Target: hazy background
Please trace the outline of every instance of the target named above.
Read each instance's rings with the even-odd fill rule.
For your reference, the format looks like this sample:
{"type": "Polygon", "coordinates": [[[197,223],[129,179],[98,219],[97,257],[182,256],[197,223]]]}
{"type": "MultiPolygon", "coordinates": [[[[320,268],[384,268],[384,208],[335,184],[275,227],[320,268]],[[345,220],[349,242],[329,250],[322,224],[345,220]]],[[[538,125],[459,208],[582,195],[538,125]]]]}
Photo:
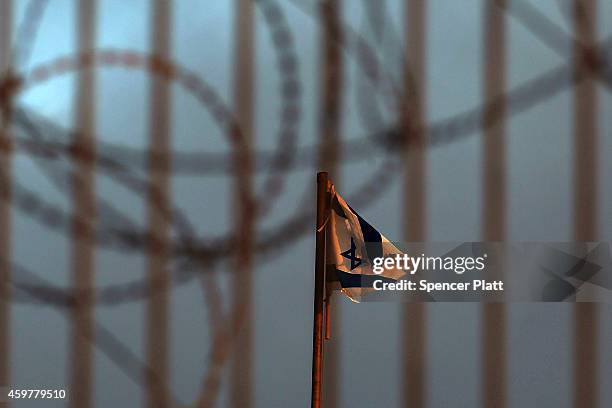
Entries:
{"type": "MultiPolygon", "coordinates": [[[[309,407],[312,330],[314,219],[310,225],[287,237],[283,245],[253,259],[252,313],[253,407],[309,407]]],[[[572,241],[573,153],[573,93],[570,85],[529,109],[506,120],[507,239],[514,241],[572,241]]],[[[508,407],[572,407],[572,304],[513,304],[507,308],[508,407]]],[[[483,1],[435,1],[427,1],[426,122],[433,124],[483,104],[483,1]]],[[[336,303],[341,310],[339,395],[341,407],[393,407],[403,402],[401,304],[354,304],[343,298],[336,303]]],[[[297,167],[284,171],[284,187],[270,212],[257,221],[255,237],[261,240],[295,214],[314,210],[316,162],[311,154],[319,141],[321,26],[314,0],[272,2],[284,15],[297,59],[299,118],[293,121],[298,137],[297,167]]],[[[427,239],[433,241],[482,241],[482,132],[477,129],[456,141],[431,147],[426,153],[427,239]]],[[[433,304],[427,306],[426,393],[429,407],[478,407],[481,399],[481,357],[480,304],[433,304]]],[[[235,2],[178,0],[171,2],[170,52],[172,61],[200,76],[230,109],[232,104],[235,2]]],[[[65,310],[17,296],[11,310],[10,351],[10,385],[22,388],[66,388],[70,395],[70,319],[65,310]]],[[[396,113],[382,101],[386,96],[368,84],[355,52],[342,52],[341,137],[344,146],[337,188],[349,200],[384,161],[400,159],[372,143],[371,154],[351,156],[350,145],[367,145],[366,136],[396,127],[396,113]],[[366,117],[376,106],[381,112],[379,123],[366,117]]],[[[172,285],[169,320],[169,386],[174,397],[186,406],[195,404],[210,366],[213,327],[199,273],[192,278],[172,285]]],[[[149,141],[150,71],[115,67],[96,69],[95,88],[96,135],[98,142],[133,149],[144,158],[149,141]]],[[[230,236],[234,223],[234,179],[228,170],[171,176],[172,199],[202,240],[230,236]]],[[[18,206],[12,207],[12,262],[57,286],[70,287],[71,235],[45,224],[18,206]]],[[[259,2],[255,2],[254,151],[275,151],[282,105],[277,52],[259,2]]],[[[396,83],[401,84],[404,2],[387,0],[375,3],[384,20],[372,20],[371,1],[340,1],[342,27],[362,36],[376,54],[382,70],[396,83]]],[[[96,47],[151,53],[153,1],[97,0],[96,47]]],[[[44,135],[68,143],[74,123],[75,74],[65,74],[34,85],[15,96],[14,105],[25,110],[44,135]]],[[[173,151],[231,153],[226,135],[206,109],[182,87],[171,86],[171,143],[173,151]]],[[[546,46],[514,17],[507,17],[507,86],[510,90],[555,67],[570,63],[572,42],[560,38],[564,56],[546,46]]],[[[29,59],[15,70],[22,75],[59,57],[76,53],[76,1],[49,0],[37,21],[29,59]]],[[[146,405],[146,388],[123,367],[126,357],[114,361],[99,347],[94,347],[93,400],[98,407],[146,405]]],[[[43,160],[17,149],[12,164],[14,183],[30,190],[46,202],[70,213],[69,179],[55,185],[48,176],[71,168],[67,160],[43,160]]],[[[146,365],[146,302],[141,299],[95,307],[95,321],[115,336],[139,360],[146,365]]],[[[606,176],[612,173],[612,122],[609,114],[612,104],[609,88],[600,85],[598,111],[599,158],[598,241],[612,240],[612,186],[606,176]]],[[[390,239],[401,240],[404,213],[403,172],[400,164],[371,201],[350,204],[390,239]]],[[[146,278],[147,253],[99,248],[95,254],[95,284],[98,288],[146,278]]],[[[147,197],[127,190],[101,169],[96,174],[97,196],[112,204],[140,228],[146,228],[147,197]]],[[[599,306],[599,407],[612,406],[612,306],[599,306]]],[[[235,288],[228,277],[233,265],[226,258],[201,274],[213,274],[226,321],[235,288]]],[[[569,34],[573,26],[567,15],[569,0],[528,2],[569,34]]],[[[603,39],[612,33],[612,3],[603,1],[598,3],[598,38],[603,39]]],[[[221,370],[221,388],[215,407],[230,406],[229,363],[221,370]]],[[[17,37],[31,1],[14,1],[13,31],[17,37]]],[[[21,402],[13,406],[64,406],[65,402],[21,402]]],[[[28,138],[27,128],[14,122],[13,137],[28,138]]],[[[132,166],[133,177],[147,179],[146,166],[132,166]]],[[[254,190],[261,191],[267,172],[257,171],[254,190]]],[[[12,271],[15,281],[21,277],[17,265],[12,271]]]]}

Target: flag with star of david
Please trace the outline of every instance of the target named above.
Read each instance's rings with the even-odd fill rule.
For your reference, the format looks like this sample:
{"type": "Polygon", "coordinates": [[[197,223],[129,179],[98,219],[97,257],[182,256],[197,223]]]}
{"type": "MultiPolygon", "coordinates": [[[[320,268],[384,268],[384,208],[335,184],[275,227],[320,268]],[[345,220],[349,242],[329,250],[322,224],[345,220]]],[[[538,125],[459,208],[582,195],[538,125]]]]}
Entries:
{"type": "Polygon", "coordinates": [[[373,291],[372,287],[375,280],[394,282],[406,274],[402,269],[386,269],[380,274],[375,274],[372,267],[374,258],[398,254],[403,254],[400,250],[352,209],[340,195],[334,192],[332,199],[330,213],[326,228],[327,237],[326,242],[327,249],[326,260],[326,272],[328,289],[339,289],[354,302],[359,302],[361,297],[368,292],[373,291]]]}

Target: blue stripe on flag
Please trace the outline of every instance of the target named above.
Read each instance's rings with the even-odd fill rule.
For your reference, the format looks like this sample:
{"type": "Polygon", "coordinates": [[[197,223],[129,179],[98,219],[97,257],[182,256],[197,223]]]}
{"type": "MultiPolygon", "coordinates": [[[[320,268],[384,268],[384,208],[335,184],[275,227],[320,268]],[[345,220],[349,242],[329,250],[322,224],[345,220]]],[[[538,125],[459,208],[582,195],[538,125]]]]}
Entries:
{"type": "Polygon", "coordinates": [[[375,258],[379,257],[383,257],[382,237],[380,233],[366,221],[353,209],[349,206],[351,210],[358,218],[363,237],[366,244],[366,250],[368,258],[372,261],[375,258]]]}
{"type": "Polygon", "coordinates": [[[335,271],[337,276],[340,283],[343,288],[369,288],[373,287],[374,281],[379,280],[383,282],[392,283],[397,282],[397,280],[377,275],[369,275],[353,274],[341,271],[337,269],[335,271]]]}

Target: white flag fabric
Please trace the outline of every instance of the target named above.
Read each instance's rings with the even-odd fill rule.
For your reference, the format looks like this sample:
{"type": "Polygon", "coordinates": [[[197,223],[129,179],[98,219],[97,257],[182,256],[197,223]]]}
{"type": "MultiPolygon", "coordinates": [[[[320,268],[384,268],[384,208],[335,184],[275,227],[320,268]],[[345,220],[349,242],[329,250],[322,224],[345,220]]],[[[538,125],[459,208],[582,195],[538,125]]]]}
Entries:
{"type": "Polygon", "coordinates": [[[327,249],[326,260],[327,267],[326,272],[328,285],[339,286],[342,292],[352,300],[357,303],[365,293],[373,291],[372,287],[375,280],[390,281],[394,282],[406,274],[403,269],[386,269],[380,274],[375,274],[372,267],[374,258],[404,253],[394,245],[353,210],[340,195],[332,191],[331,209],[326,227],[327,231],[326,244],[327,249]]]}

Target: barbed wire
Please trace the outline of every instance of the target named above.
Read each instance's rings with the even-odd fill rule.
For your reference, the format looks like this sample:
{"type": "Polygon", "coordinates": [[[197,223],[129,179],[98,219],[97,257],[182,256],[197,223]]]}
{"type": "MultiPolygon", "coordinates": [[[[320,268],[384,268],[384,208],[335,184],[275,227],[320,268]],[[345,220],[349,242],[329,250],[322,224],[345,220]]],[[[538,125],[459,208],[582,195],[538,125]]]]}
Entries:
{"type": "MultiPolygon", "coordinates": [[[[194,72],[172,61],[156,55],[148,55],[128,50],[105,49],[60,57],[47,64],[42,64],[21,76],[14,73],[0,84],[0,99],[14,98],[18,94],[62,75],[84,69],[108,67],[117,67],[144,70],[180,85],[200,103],[211,114],[222,134],[229,138],[230,143],[241,143],[242,134],[230,108],[224,103],[215,90],[194,72]]],[[[297,143],[297,128],[300,123],[301,102],[300,98],[299,65],[292,35],[282,11],[274,2],[262,0],[256,2],[262,12],[265,24],[269,31],[277,58],[277,67],[280,78],[279,94],[281,98],[279,118],[279,127],[276,152],[268,158],[269,175],[258,195],[258,211],[264,214],[281,192],[284,178],[281,173],[291,165],[297,143]]],[[[153,152],[151,157],[160,156],[165,152],[153,152]]],[[[30,24],[26,32],[36,32],[30,24]]],[[[147,159],[141,162],[146,165],[147,159]]]]}
{"type": "MultiPolygon", "coordinates": [[[[32,78],[34,78],[33,82],[48,80],[53,70],[60,74],[64,71],[77,69],[79,63],[83,69],[96,60],[89,54],[77,56],[76,61],[65,58],[60,58],[53,63],[50,68],[44,66],[33,70],[32,78]]],[[[47,205],[38,203],[33,194],[26,191],[20,191],[18,202],[24,203],[23,207],[29,212],[40,207],[43,220],[53,218],[49,215],[57,215],[55,222],[47,223],[50,225],[63,225],[68,216],[58,216],[62,212],[47,205]]],[[[111,64],[122,61],[128,65],[137,65],[143,61],[137,56],[126,54],[121,58],[111,52],[101,53],[98,60],[111,64]]],[[[135,240],[131,240],[127,243],[125,238],[133,238],[133,234],[126,233],[118,235],[124,238],[119,240],[120,246],[125,247],[143,246],[144,239],[140,240],[140,245],[137,245],[135,240]]],[[[42,153],[46,158],[50,156],[48,146],[42,149],[28,141],[22,144],[33,148],[38,154],[42,153]]],[[[76,156],[77,160],[83,159],[88,160],[94,156],[85,152],[80,152],[76,155],[73,149],[70,156],[76,156]]],[[[168,68],[168,64],[157,61],[158,69],[167,74],[173,70],[168,68]]],[[[107,164],[112,163],[111,168],[116,169],[121,167],[109,160],[103,162],[107,164]]],[[[268,13],[271,19],[278,20],[278,15],[274,13],[268,13]]],[[[105,238],[109,235],[101,235],[105,238]]],[[[273,12],[276,9],[270,8],[273,12]]],[[[189,83],[191,81],[187,80],[185,82],[189,83]]],[[[199,94],[207,93],[204,91],[199,94]]],[[[74,149],[71,145],[69,148],[74,149]]]]}
{"type": "Polygon", "coordinates": [[[48,0],[30,0],[26,6],[24,16],[21,23],[18,27],[17,33],[13,47],[12,59],[18,68],[25,69],[31,57],[36,37],[44,14],[49,2],[48,0]]]}
{"type": "MultiPolygon", "coordinates": [[[[568,65],[552,69],[518,86],[503,96],[482,106],[476,107],[431,124],[422,131],[429,135],[429,144],[433,146],[441,144],[456,142],[481,128],[480,120],[484,112],[495,108],[501,99],[508,99],[512,111],[516,113],[522,112],[537,104],[568,86],[583,80],[584,76],[572,78],[572,63],[568,65]]],[[[231,153],[225,154],[203,152],[191,153],[173,152],[177,162],[173,167],[174,174],[225,174],[231,171],[231,153]]],[[[371,157],[374,152],[387,154],[389,145],[396,146],[400,132],[398,127],[393,126],[387,129],[372,133],[366,137],[351,139],[345,139],[341,148],[346,154],[344,156],[356,160],[371,157]]],[[[144,168],[146,164],[146,153],[134,148],[114,145],[99,141],[101,147],[97,152],[98,159],[95,163],[102,169],[107,169],[105,158],[112,157],[129,168],[144,168]]],[[[16,148],[32,155],[36,155],[46,159],[55,159],[61,155],[71,154],[72,146],[67,146],[65,141],[56,140],[37,142],[15,139],[16,148]]],[[[312,168],[317,152],[317,146],[305,146],[298,150],[298,158],[290,162],[285,162],[285,171],[312,168]]],[[[274,171],[269,164],[274,158],[275,152],[256,152],[255,171],[274,171]]],[[[603,55],[606,50],[610,50],[611,41],[607,40],[600,49],[603,55]]],[[[608,62],[601,61],[601,67],[593,69],[599,71],[609,68],[608,62]]],[[[163,153],[151,152],[153,158],[163,153]]]]}
{"type": "MultiPolygon", "coordinates": [[[[572,75],[571,65],[558,67],[516,88],[507,95],[491,102],[488,106],[488,111],[483,121],[483,114],[478,110],[473,110],[464,114],[446,121],[439,122],[428,128],[429,140],[430,145],[445,144],[459,136],[464,136],[483,126],[491,126],[498,118],[499,112],[497,108],[503,99],[507,97],[509,110],[508,114],[513,115],[526,109],[564,89],[564,85],[570,84],[584,80],[588,74],[572,75]]],[[[68,215],[48,205],[41,204],[39,199],[32,193],[18,189],[16,201],[17,206],[38,215],[41,221],[52,227],[65,226],[68,215]],[[40,210],[35,213],[34,209],[40,210]]],[[[232,251],[232,239],[219,237],[210,240],[207,245],[200,245],[196,242],[191,242],[186,246],[175,246],[173,252],[176,255],[200,254],[207,262],[230,255],[232,251]],[[213,250],[216,245],[218,250],[213,250]]],[[[129,248],[142,250],[148,240],[156,239],[133,231],[115,231],[97,235],[100,243],[107,245],[114,245],[118,248],[129,248]]],[[[386,136],[385,145],[393,147],[389,150],[400,151],[404,142],[401,133],[397,133],[386,136]]],[[[135,293],[134,285],[126,285],[127,289],[111,288],[103,293],[135,293]]],[[[303,219],[299,215],[294,217],[286,224],[304,228],[303,219]]],[[[269,231],[262,236],[275,236],[274,231],[269,231]]],[[[292,232],[280,227],[277,231],[292,232]]],[[[103,296],[100,298],[109,299],[114,296],[103,296]]],[[[278,244],[286,242],[281,237],[278,244]]],[[[356,205],[362,205],[357,198],[356,205]]],[[[377,184],[375,179],[371,185],[377,184]]]]}
{"type": "MultiPolygon", "coordinates": [[[[107,328],[98,322],[94,322],[94,329],[93,334],[88,340],[93,344],[112,362],[127,376],[139,385],[144,387],[146,377],[152,378],[154,382],[158,384],[157,390],[169,389],[168,384],[164,384],[158,375],[148,364],[144,362],[137,356],[116,336],[107,328]]],[[[30,303],[43,302],[43,304],[47,304],[44,299],[40,297],[42,293],[35,291],[31,291],[26,287],[18,287],[18,292],[12,296],[17,299],[26,300],[30,303]]],[[[40,277],[19,264],[13,263],[13,268],[21,276],[25,276],[43,286],[48,284],[40,277]]],[[[70,309],[77,300],[73,298],[71,302],[50,304],[59,312],[68,318],[70,309]]],[[[179,401],[176,395],[171,395],[176,404],[179,401]]],[[[79,335],[86,335],[84,332],[79,335]]]]}
{"type": "MultiPolygon", "coordinates": [[[[301,110],[301,89],[298,60],[289,26],[280,8],[272,2],[259,1],[276,53],[281,97],[276,149],[269,151],[255,151],[255,172],[266,173],[266,179],[255,200],[262,215],[268,213],[281,193],[289,172],[314,168],[318,146],[297,147],[301,110]]],[[[61,58],[37,67],[22,77],[5,78],[0,89],[8,98],[58,76],[88,68],[118,67],[142,70],[177,84],[190,94],[210,113],[222,134],[229,137],[230,145],[240,142],[240,129],[230,109],[211,86],[193,72],[171,61],[129,50],[105,49],[61,58]]],[[[605,59],[593,59],[587,54],[583,57],[593,70],[575,76],[572,68],[578,61],[572,60],[520,85],[497,99],[428,125],[420,131],[427,135],[431,147],[459,141],[481,129],[491,126],[499,119],[501,102],[507,100],[509,117],[523,112],[588,77],[597,76],[609,87],[609,64],[605,59]]],[[[56,162],[63,158],[76,162],[94,162],[102,172],[141,196],[156,188],[134,172],[145,170],[154,156],[169,153],[145,151],[122,145],[113,145],[99,138],[97,152],[78,152],[70,142],[79,131],[61,129],[50,121],[37,117],[38,122],[54,125],[65,138],[13,138],[13,144],[0,143],[0,148],[20,152],[45,161],[56,162]]],[[[382,163],[361,185],[347,195],[349,200],[361,209],[369,206],[391,186],[401,167],[401,154],[409,149],[404,132],[395,122],[388,125],[378,121],[366,137],[346,139],[340,147],[345,153],[344,164],[351,164],[377,153],[382,163]]],[[[166,214],[176,229],[177,237],[172,243],[171,287],[175,287],[212,273],[217,264],[232,255],[236,238],[228,235],[206,238],[197,237],[188,217],[176,208],[166,214]]],[[[95,244],[123,252],[144,252],[160,238],[140,229],[107,201],[100,200],[103,222],[96,225],[95,244]]],[[[300,207],[284,221],[260,232],[254,248],[260,262],[269,262],[282,249],[294,244],[313,227],[314,214],[308,186],[300,207]]],[[[391,77],[378,63],[378,57],[364,38],[343,27],[342,47],[353,54],[373,88],[385,96],[383,101],[392,113],[399,99],[411,97],[398,90],[391,77]]],[[[10,200],[16,208],[45,226],[60,233],[71,234],[72,215],[16,182],[10,192],[0,185],[0,199],[10,200]]],[[[26,296],[15,296],[14,301],[71,309],[85,293],[44,282],[26,279],[20,272],[11,284],[26,296]]],[[[173,174],[227,175],[232,173],[232,153],[221,154],[208,152],[171,152],[174,159],[173,174]]],[[[115,306],[145,298],[165,288],[161,281],[134,280],[127,283],[114,284],[94,289],[94,297],[98,306],[115,306]]],[[[208,372],[204,376],[204,389],[218,387],[220,371],[230,354],[236,327],[222,327],[209,316],[214,335],[208,372]]],[[[147,369],[109,332],[96,330],[96,340],[106,344],[106,352],[112,360],[122,360],[123,369],[135,379],[147,369]]],[[[25,110],[17,108],[13,122],[30,136],[38,131],[25,110]]],[[[70,170],[53,168],[46,172],[58,188],[70,170]]],[[[44,6],[40,5],[25,14],[39,20],[44,6]]],[[[29,26],[20,37],[33,38],[36,30],[29,26]]],[[[599,47],[602,56],[609,48],[611,40],[605,40],[599,47]]],[[[208,305],[213,309],[219,306],[218,299],[208,305]]],[[[26,61],[32,47],[22,52],[26,61]]],[[[212,297],[205,286],[206,299],[212,297]]],[[[241,313],[240,306],[234,313],[241,313]]]]}

